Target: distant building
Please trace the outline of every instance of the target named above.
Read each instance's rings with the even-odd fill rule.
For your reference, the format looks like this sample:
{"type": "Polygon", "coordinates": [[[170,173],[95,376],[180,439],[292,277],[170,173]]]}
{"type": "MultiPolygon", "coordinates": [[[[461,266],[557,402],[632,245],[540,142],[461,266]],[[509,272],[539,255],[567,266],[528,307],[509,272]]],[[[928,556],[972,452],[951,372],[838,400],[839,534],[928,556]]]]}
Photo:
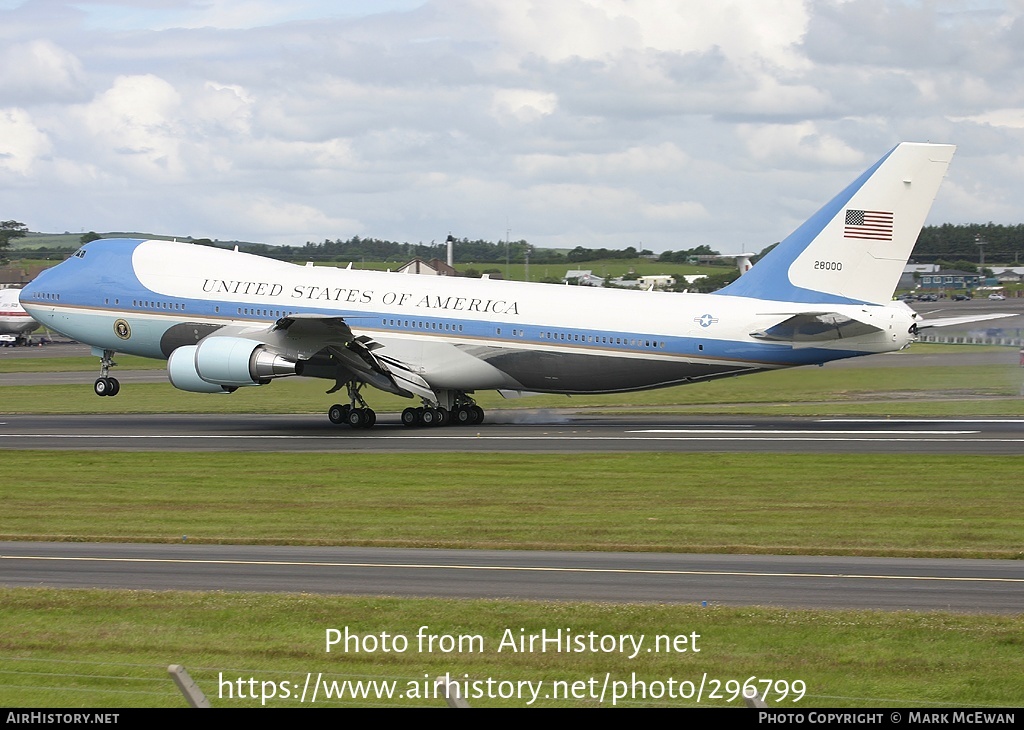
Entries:
{"type": "Polygon", "coordinates": [[[637,278],[639,288],[646,290],[652,288],[656,290],[664,290],[670,288],[674,283],[674,278],[670,275],[645,275],[637,278]]]}
{"type": "Polygon", "coordinates": [[[1019,283],[1024,281],[1024,267],[1011,267],[997,273],[995,277],[1000,284],[1011,283],[1019,283]]]}
{"type": "Polygon", "coordinates": [[[407,273],[424,275],[447,276],[457,276],[456,270],[445,262],[439,259],[435,258],[428,261],[424,261],[417,257],[397,269],[396,272],[401,273],[407,273]]]}
{"type": "Polygon", "coordinates": [[[27,269],[13,266],[4,266],[0,268],[0,289],[9,288],[20,288],[32,281],[46,267],[40,266],[35,266],[27,269]]]}
{"type": "Polygon", "coordinates": [[[592,270],[568,270],[563,278],[563,282],[568,282],[575,279],[579,285],[598,287],[603,287],[605,283],[604,278],[593,275],[592,270]]]}
{"type": "Polygon", "coordinates": [[[983,278],[981,274],[956,270],[943,270],[930,274],[924,274],[920,276],[920,284],[922,288],[935,289],[943,288],[960,289],[979,286],[983,278]]]}

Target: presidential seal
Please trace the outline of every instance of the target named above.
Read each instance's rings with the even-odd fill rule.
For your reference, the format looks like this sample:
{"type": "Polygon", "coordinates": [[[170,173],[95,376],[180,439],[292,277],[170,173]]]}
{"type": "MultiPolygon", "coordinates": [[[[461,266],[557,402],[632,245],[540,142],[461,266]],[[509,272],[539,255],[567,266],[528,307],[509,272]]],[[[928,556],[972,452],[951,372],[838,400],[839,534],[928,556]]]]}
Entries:
{"type": "Polygon", "coordinates": [[[114,323],[114,330],[116,335],[123,340],[128,340],[131,335],[131,329],[129,323],[124,319],[117,319],[114,323]]]}

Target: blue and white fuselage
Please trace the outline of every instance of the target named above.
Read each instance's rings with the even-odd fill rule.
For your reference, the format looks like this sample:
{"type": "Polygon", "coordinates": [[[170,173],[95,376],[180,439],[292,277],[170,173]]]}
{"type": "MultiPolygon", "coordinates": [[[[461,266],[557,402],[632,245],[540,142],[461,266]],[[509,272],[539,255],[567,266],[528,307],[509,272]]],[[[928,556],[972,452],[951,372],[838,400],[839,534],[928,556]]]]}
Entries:
{"type": "Polygon", "coordinates": [[[23,306],[41,323],[107,353],[121,352],[169,360],[170,380],[187,391],[222,392],[288,375],[323,377],[342,385],[369,384],[450,410],[472,400],[465,394],[484,389],[575,394],[638,390],[903,349],[914,339],[917,314],[890,298],[954,151],[950,145],[902,144],[895,148],[732,285],[714,294],[675,294],[390,273],[295,265],[234,251],[177,242],[125,239],[98,240],[83,246],[73,257],[41,275],[21,293],[23,306]]]}
{"type": "MultiPolygon", "coordinates": [[[[294,265],[247,254],[185,243],[115,239],[87,243],[71,260],[42,274],[22,296],[35,318],[54,329],[95,347],[153,358],[168,358],[175,349],[214,332],[261,340],[279,319],[300,315],[342,317],[356,334],[372,337],[388,355],[404,362],[435,388],[504,389],[575,393],[624,391],[670,385],[715,375],[809,364],[902,348],[911,341],[909,314],[905,308],[864,305],[831,305],[830,310],[879,325],[878,331],[860,337],[812,343],[767,342],[755,336],[788,317],[805,311],[807,306],[719,295],[627,291],[488,280],[422,276],[294,265]]],[[[302,361],[315,356],[322,344],[291,342],[289,349],[302,361]]]]}

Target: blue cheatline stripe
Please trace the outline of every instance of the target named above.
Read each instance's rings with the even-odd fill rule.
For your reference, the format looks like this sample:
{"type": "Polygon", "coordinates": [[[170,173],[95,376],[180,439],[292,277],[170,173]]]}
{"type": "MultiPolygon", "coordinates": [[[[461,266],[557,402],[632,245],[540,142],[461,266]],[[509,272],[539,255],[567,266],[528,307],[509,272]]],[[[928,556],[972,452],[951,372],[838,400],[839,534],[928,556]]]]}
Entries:
{"type": "MultiPolygon", "coordinates": [[[[611,333],[569,328],[555,328],[515,323],[482,323],[469,320],[418,318],[407,319],[426,326],[404,326],[384,324],[397,319],[382,313],[358,313],[354,315],[335,311],[299,308],[291,311],[304,314],[327,314],[346,318],[357,333],[383,337],[391,334],[429,337],[458,344],[460,339],[500,348],[522,346],[556,352],[570,350],[576,354],[591,354],[595,356],[635,355],[714,362],[733,362],[738,365],[791,366],[813,364],[865,354],[861,351],[805,347],[795,348],[783,343],[767,343],[621,332],[611,333]],[[589,337],[627,340],[626,344],[584,341],[589,337]],[[455,330],[434,329],[433,325],[443,326],[446,322],[455,330]],[[628,344],[634,340],[642,344],[628,344]]],[[[90,309],[98,317],[129,317],[134,314],[153,319],[165,319],[168,326],[190,320],[246,320],[252,324],[270,326],[274,320],[255,316],[215,314],[208,316],[199,312],[203,300],[186,300],[186,313],[176,313],[159,309],[140,308],[127,311],[99,306],[82,305],[65,300],[53,306],[90,309]]],[[[105,318],[99,327],[103,335],[108,335],[109,323],[105,318]]],[[[133,348],[125,341],[123,352],[132,352],[133,348]]]]}

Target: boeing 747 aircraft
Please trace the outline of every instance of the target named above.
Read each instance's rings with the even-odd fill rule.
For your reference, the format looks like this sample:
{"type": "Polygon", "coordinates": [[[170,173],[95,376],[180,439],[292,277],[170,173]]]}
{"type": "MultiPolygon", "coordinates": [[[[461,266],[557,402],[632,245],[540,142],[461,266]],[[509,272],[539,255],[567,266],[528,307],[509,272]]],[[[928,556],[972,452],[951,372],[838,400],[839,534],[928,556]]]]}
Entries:
{"type": "Polygon", "coordinates": [[[19,302],[19,289],[0,289],[0,335],[7,335],[14,344],[31,344],[31,332],[39,328],[39,324],[32,318],[19,302]]]}
{"type": "Polygon", "coordinates": [[[643,292],[447,277],[431,277],[289,264],[239,252],[176,242],[111,238],[92,242],[24,288],[21,301],[34,318],[69,337],[92,345],[102,364],[96,395],[116,395],[120,384],[108,374],[116,351],[168,360],[168,377],[175,387],[191,392],[226,393],[285,377],[317,377],[333,382],[328,394],[346,389],[346,401],[329,407],[329,420],[358,428],[372,426],[377,418],[362,396],[366,385],[422,402],[402,412],[406,426],[482,422],[484,414],[471,396],[481,390],[575,394],[595,394],[648,389],[898,350],[908,346],[926,323],[906,305],[890,299],[955,150],[952,145],[903,143],[891,150],[733,284],[711,295],[643,292]]]}

